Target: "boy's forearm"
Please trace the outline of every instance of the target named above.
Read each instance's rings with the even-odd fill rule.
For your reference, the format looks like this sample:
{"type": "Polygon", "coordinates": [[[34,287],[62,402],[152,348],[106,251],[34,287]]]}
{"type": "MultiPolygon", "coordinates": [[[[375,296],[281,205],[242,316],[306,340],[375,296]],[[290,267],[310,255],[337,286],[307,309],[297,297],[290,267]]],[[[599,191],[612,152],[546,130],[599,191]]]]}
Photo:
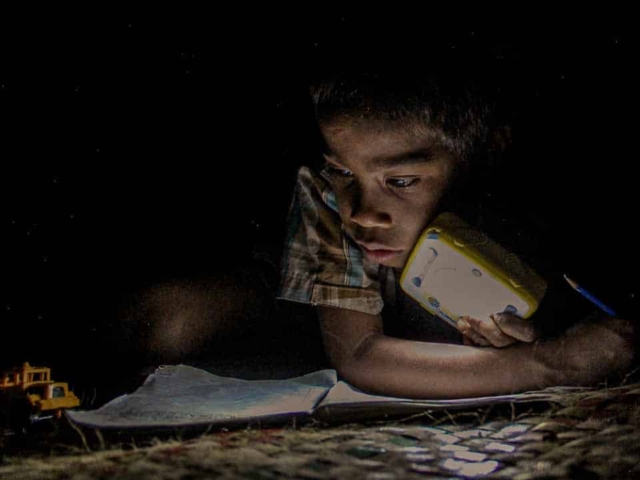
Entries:
{"type": "Polygon", "coordinates": [[[534,357],[535,344],[520,344],[502,349],[473,347],[458,345],[428,343],[398,339],[380,334],[372,334],[361,346],[357,354],[341,365],[340,372],[351,383],[357,387],[370,392],[401,397],[418,398],[449,398],[494,395],[541,388],[556,383],[552,371],[534,357]]]}

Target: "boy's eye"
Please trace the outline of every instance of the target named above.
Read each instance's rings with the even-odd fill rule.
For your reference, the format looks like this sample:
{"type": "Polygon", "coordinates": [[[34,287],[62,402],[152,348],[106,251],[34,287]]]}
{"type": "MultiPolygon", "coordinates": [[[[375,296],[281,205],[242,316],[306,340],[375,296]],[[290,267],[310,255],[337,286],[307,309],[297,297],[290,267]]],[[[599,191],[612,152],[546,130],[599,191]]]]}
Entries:
{"type": "Polygon", "coordinates": [[[353,172],[349,170],[340,168],[336,166],[326,162],[324,169],[325,173],[331,176],[335,176],[345,178],[349,178],[353,176],[353,172]]]}
{"type": "Polygon", "coordinates": [[[402,178],[390,178],[386,180],[387,184],[395,188],[404,189],[409,188],[415,186],[419,182],[419,178],[415,177],[404,177],[402,178]]]}

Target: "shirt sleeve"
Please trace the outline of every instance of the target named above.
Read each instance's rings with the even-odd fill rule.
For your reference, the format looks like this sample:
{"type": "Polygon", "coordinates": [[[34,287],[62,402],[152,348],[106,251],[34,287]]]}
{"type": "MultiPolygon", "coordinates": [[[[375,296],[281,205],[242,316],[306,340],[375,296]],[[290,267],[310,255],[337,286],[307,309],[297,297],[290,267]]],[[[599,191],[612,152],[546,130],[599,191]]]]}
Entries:
{"type": "Polygon", "coordinates": [[[380,267],[366,259],[358,247],[345,233],[338,212],[334,194],[328,181],[307,167],[302,167],[298,173],[296,185],[288,216],[288,229],[281,264],[281,277],[277,298],[297,302],[349,309],[371,314],[380,314],[384,304],[380,290],[380,267]]]}

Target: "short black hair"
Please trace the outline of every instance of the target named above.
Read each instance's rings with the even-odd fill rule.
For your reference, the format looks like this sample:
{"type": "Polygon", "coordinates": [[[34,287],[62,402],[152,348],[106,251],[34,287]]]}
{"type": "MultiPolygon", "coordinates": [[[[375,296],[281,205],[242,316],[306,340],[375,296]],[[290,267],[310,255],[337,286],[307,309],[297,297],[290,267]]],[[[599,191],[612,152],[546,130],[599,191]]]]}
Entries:
{"type": "Polygon", "coordinates": [[[310,81],[310,92],[316,120],[320,126],[342,121],[373,121],[385,125],[407,127],[430,133],[447,150],[460,160],[467,162],[476,155],[485,143],[488,135],[491,109],[479,85],[472,83],[466,75],[427,72],[402,66],[378,63],[364,68],[347,68],[317,76],[310,81]]]}

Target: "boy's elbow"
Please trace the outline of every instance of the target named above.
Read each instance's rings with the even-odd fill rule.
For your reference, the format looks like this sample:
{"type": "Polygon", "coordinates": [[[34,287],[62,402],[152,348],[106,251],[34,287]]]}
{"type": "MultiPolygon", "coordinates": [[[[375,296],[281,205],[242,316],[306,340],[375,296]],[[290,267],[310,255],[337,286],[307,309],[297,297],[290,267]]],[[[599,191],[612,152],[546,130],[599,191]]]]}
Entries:
{"type": "Polygon", "coordinates": [[[372,381],[375,385],[375,380],[379,372],[377,371],[374,351],[376,343],[380,340],[383,335],[378,333],[371,333],[364,338],[348,355],[339,356],[339,358],[330,359],[339,376],[351,385],[364,390],[370,390],[372,381]]]}
{"type": "Polygon", "coordinates": [[[369,383],[376,378],[381,362],[376,360],[381,350],[377,347],[385,337],[380,316],[347,309],[326,307],[320,307],[318,311],[325,352],[332,365],[341,377],[349,383],[364,390],[370,390],[369,383]]]}

